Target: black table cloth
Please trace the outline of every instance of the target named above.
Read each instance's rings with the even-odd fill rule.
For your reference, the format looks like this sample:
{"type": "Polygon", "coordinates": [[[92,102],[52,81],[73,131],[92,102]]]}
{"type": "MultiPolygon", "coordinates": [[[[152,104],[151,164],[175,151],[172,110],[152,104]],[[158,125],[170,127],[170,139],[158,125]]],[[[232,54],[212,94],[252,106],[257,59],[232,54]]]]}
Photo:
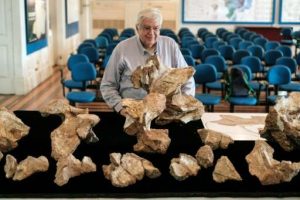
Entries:
{"type": "MultiPolygon", "coordinates": [[[[300,175],[293,178],[291,182],[268,186],[262,186],[256,177],[250,175],[248,171],[248,166],[244,157],[253,149],[254,141],[236,142],[230,145],[228,149],[214,151],[215,155],[215,161],[222,155],[228,156],[243,179],[243,182],[232,181],[228,181],[224,183],[215,183],[212,178],[213,167],[206,169],[201,169],[197,176],[189,178],[183,181],[177,181],[170,175],[169,170],[170,160],[175,157],[179,157],[179,153],[185,153],[194,156],[199,148],[203,145],[197,133],[197,129],[204,127],[200,120],[188,123],[189,124],[175,123],[164,126],[159,126],[152,123],[152,128],[165,128],[169,129],[169,135],[171,139],[170,147],[165,155],[144,153],[136,153],[150,161],[163,173],[158,179],[150,179],[146,177],[142,180],[133,185],[123,188],[113,187],[110,181],[104,178],[101,165],[110,163],[109,158],[109,154],[113,152],[118,152],[122,153],[133,152],[133,145],[136,144],[136,137],[127,135],[123,131],[123,126],[125,119],[115,113],[95,113],[102,119],[93,129],[99,138],[99,142],[92,144],[87,144],[82,141],[74,154],[76,158],[81,160],[84,156],[89,156],[97,166],[97,171],[91,173],[83,174],[77,177],[71,178],[67,184],[60,187],[53,182],[55,177],[56,168],[56,164],[55,160],[51,158],[51,148],[50,133],[61,124],[61,118],[54,115],[43,117],[36,111],[16,111],[15,114],[26,124],[30,127],[30,133],[19,141],[19,146],[8,153],[14,156],[18,162],[24,159],[29,155],[36,157],[43,155],[47,157],[49,161],[49,170],[46,172],[37,173],[22,181],[14,181],[10,179],[6,179],[4,171],[5,157],[0,161],[0,197],[53,197],[58,198],[75,197],[79,198],[86,197],[144,198],[157,197],[291,197],[300,196],[300,175]]],[[[279,160],[283,160],[300,161],[299,151],[288,153],[281,150],[277,145],[272,145],[275,149],[275,153],[274,157],[279,160]]]]}

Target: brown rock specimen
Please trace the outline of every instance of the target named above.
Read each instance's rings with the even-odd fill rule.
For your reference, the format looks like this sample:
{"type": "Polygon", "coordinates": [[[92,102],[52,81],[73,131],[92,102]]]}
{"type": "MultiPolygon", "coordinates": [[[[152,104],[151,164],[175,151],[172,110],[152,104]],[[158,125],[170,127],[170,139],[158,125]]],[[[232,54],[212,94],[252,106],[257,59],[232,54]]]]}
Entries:
{"type": "Polygon", "coordinates": [[[285,151],[291,151],[297,148],[300,148],[300,92],[291,92],[288,98],[283,98],[279,99],[273,109],[270,110],[265,121],[265,125],[264,129],[260,132],[262,136],[270,140],[271,139],[275,140],[285,151]]]}
{"type": "Polygon", "coordinates": [[[221,157],[217,162],[215,168],[213,172],[213,180],[218,183],[222,183],[228,180],[231,180],[242,181],[242,179],[238,172],[237,172],[235,168],[227,156],[221,156],[221,157]]]}
{"type": "Polygon", "coordinates": [[[80,144],[80,140],[84,139],[89,142],[94,142],[99,141],[92,129],[100,120],[97,115],[89,114],[87,109],[79,109],[69,105],[63,100],[54,100],[40,111],[43,115],[50,114],[54,114],[63,116],[63,120],[62,124],[51,133],[51,139],[52,151],[51,155],[55,160],[59,160],[62,157],[66,157],[74,152],[79,144],[80,144]]]}
{"type": "Polygon", "coordinates": [[[122,100],[122,104],[123,108],[125,108],[128,115],[127,114],[126,121],[124,127],[124,128],[127,134],[127,131],[129,135],[133,135],[139,132],[144,129],[149,130],[150,130],[151,125],[151,121],[159,115],[166,107],[166,98],[164,95],[157,93],[150,93],[142,100],[137,100],[126,98],[122,100]]]}
{"type": "Polygon", "coordinates": [[[0,109],[0,151],[3,152],[7,152],[17,147],[19,143],[17,143],[20,139],[28,134],[30,128],[26,125],[18,118],[16,116],[14,113],[10,112],[5,108],[4,107],[0,109]]]}
{"type": "Polygon", "coordinates": [[[156,178],[161,175],[160,171],[149,161],[133,153],[127,153],[123,155],[119,153],[110,153],[110,159],[111,163],[108,165],[103,165],[102,167],[105,178],[111,181],[112,185],[116,187],[126,187],[136,183],[136,181],[143,179],[145,175],[150,178],[156,178]]]}
{"type": "Polygon", "coordinates": [[[160,114],[156,120],[157,125],[158,124],[163,125],[173,122],[173,121],[178,122],[188,123],[188,122],[200,119],[202,115],[204,112],[204,107],[202,103],[193,97],[188,95],[182,94],[180,92],[167,99],[167,106],[165,110],[160,114]]]}
{"type": "Polygon", "coordinates": [[[214,158],[214,154],[211,147],[209,145],[205,145],[201,147],[200,147],[197,152],[195,156],[197,160],[199,165],[205,168],[207,168],[213,165],[214,158]]]}
{"type": "Polygon", "coordinates": [[[157,153],[165,154],[171,142],[171,140],[169,137],[168,133],[168,129],[149,129],[151,130],[146,130],[142,133],[139,133],[137,137],[138,142],[134,146],[134,151],[140,152],[157,153]]]}
{"type": "Polygon", "coordinates": [[[4,170],[6,175],[6,178],[12,178],[15,173],[16,169],[18,164],[17,161],[12,155],[8,154],[6,156],[6,161],[4,166],[4,170]]]}
{"type": "Polygon", "coordinates": [[[186,179],[190,176],[196,176],[199,170],[201,169],[197,162],[197,161],[194,157],[187,154],[181,153],[180,152],[179,158],[173,158],[169,167],[170,171],[170,173],[176,180],[181,181],[186,179]]]}
{"type": "Polygon", "coordinates": [[[157,118],[157,123],[161,124],[165,124],[169,123],[173,121],[181,121],[185,123],[194,120],[200,119],[203,112],[204,112],[204,105],[193,97],[181,94],[181,88],[193,75],[195,71],[193,67],[179,68],[175,68],[167,67],[162,64],[156,55],[149,58],[144,66],[140,66],[137,70],[133,72],[132,80],[134,87],[139,88],[141,87],[148,91],[148,93],[159,93],[165,95],[167,99],[167,103],[165,111],[157,118]]]}
{"type": "Polygon", "coordinates": [[[7,154],[6,159],[6,163],[4,167],[7,179],[12,177],[13,180],[18,181],[22,180],[30,176],[35,173],[39,172],[43,172],[47,171],[49,167],[49,163],[47,158],[45,156],[41,156],[37,158],[30,156],[29,156],[18,164],[16,159],[12,156],[7,154]]]}
{"type": "Polygon", "coordinates": [[[208,129],[198,129],[197,131],[203,143],[210,146],[213,149],[211,150],[215,150],[219,148],[223,149],[227,149],[229,144],[235,143],[234,142],[230,137],[226,136],[219,132],[208,129]]]}
{"type": "Polygon", "coordinates": [[[246,157],[247,162],[249,167],[249,171],[251,175],[255,176],[258,178],[262,185],[269,185],[278,184],[282,182],[290,182],[293,177],[297,175],[300,169],[300,162],[294,163],[290,161],[278,161],[273,158],[274,149],[270,146],[264,141],[256,141],[253,149],[246,157]]]}
{"type": "Polygon", "coordinates": [[[67,184],[70,178],[78,176],[84,173],[95,172],[96,170],[96,166],[93,162],[90,157],[84,156],[82,160],[83,161],[81,161],[77,159],[71,154],[69,156],[65,157],[61,157],[58,161],[56,165],[57,169],[54,182],[59,186],[61,186],[67,184]]]}

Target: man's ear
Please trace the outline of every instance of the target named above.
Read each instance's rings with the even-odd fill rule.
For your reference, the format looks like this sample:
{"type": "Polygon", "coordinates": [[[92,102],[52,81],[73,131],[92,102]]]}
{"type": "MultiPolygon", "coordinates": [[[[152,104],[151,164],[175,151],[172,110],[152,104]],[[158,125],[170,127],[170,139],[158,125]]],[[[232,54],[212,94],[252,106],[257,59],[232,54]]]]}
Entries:
{"type": "Polygon", "coordinates": [[[136,30],[138,31],[138,23],[136,26],[136,30]]]}

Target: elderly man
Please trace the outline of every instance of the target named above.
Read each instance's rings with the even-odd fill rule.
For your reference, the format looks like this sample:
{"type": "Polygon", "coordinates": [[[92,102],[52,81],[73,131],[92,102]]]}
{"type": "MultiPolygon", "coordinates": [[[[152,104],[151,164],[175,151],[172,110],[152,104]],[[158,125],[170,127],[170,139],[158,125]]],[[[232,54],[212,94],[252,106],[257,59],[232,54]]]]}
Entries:
{"type": "MultiPolygon", "coordinates": [[[[171,38],[164,36],[160,36],[160,30],[163,19],[160,10],[151,8],[153,9],[146,9],[139,12],[136,25],[137,35],[120,42],[113,51],[104,73],[100,88],[103,97],[107,104],[122,115],[124,115],[122,108],[121,99],[126,98],[142,99],[148,94],[143,88],[135,89],[131,81],[131,76],[134,70],[139,66],[144,65],[149,56],[156,54],[164,65],[170,67],[186,67],[188,66],[183,57],[177,43],[171,38]]],[[[182,92],[185,94],[194,96],[195,92],[195,83],[192,77],[182,88],[182,92]]]]}

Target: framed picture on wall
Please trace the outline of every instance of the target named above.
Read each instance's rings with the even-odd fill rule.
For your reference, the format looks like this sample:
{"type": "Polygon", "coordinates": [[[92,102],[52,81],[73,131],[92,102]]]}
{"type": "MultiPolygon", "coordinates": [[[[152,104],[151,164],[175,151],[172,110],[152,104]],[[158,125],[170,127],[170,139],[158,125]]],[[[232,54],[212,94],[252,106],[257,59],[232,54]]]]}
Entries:
{"type": "Polygon", "coordinates": [[[273,24],[275,16],[275,0],[242,0],[244,1],[236,0],[222,0],[217,1],[197,0],[182,0],[182,22],[184,23],[221,24],[273,24]]]}
{"type": "Polygon", "coordinates": [[[65,11],[66,29],[66,38],[67,38],[79,32],[79,9],[80,1],[78,0],[65,0],[65,11]]]}
{"type": "Polygon", "coordinates": [[[280,0],[279,19],[279,23],[282,24],[293,24],[297,25],[300,24],[300,11],[299,13],[300,5],[300,1],[298,0],[280,0]]]}
{"type": "Polygon", "coordinates": [[[25,0],[25,12],[26,32],[27,54],[30,54],[34,52],[47,46],[47,0],[25,0]]]}

